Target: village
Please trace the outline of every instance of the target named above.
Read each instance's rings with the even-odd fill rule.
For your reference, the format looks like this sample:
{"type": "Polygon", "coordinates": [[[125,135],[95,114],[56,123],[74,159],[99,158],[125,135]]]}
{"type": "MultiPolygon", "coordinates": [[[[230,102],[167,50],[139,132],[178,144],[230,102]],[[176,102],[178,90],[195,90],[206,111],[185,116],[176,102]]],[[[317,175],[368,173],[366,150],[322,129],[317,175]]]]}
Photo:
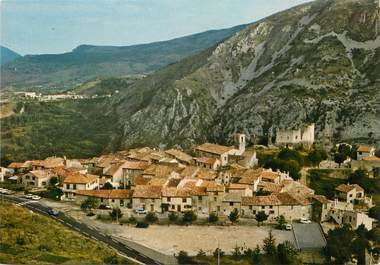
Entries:
{"type": "MultiPolygon", "coordinates": [[[[313,232],[322,235],[320,241],[304,248],[322,248],[326,244],[323,235],[332,227],[347,224],[356,229],[362,225],[368,230],[372,229],[376,220],[368,216],[368,211],[374,204],[370,195],[358,184],[342,183],[336,187],[333,198],[318,194],[301,179],[294,180],[289,172],[259,166],[259,161],[255,149],[246,148],[246,134],[234,134],[233,139],[234,145],[228,146],[211,143],[205,143],[197,146],[189,153],[175,148],[162,150],[146,147],[131,149],[88,159],[68,159],[64,157],[50,157],[43,160],[34,160],[10,163],[7,168],[1,168],[0,181],[4,183],[16,183],[25,187],[23,196],[33,200],[40,200],[41,191],[53,188],[58,191],[55,199],[61,201],[65,207],[82,206],[91,199],[96,199],[98,203],[97,207],[102,210],[90,209],[101,212],[107,209],[118,209],[120,217],[137,218],[153,214],[161,220],[173,216],[183,216],[190,212],[199,218],[209,219],[213,216],[225,224],[233,224],[238,218],[248,225],[257,224],[272,225],[278,223],[279,219],[284,220],[283,226],[285,230],[293,230],[298,249],[303,249],[302,240],[308,242],[308,236],[312,237],[313,232]],[[308,233],[302,233],[303,226],[296,228],[297,224],[310,224],[308,233]]],[[[314,144],[314,124],[294,130],[278,130],[276,136],[276,146],[270,147],[277,149],[292,149],[299,145],[311,149],[314,144]]],[[[353,170],[364,169],[369,172],[369,177],[374,177],[380,165],[380,158],[375,155],[375,147],[367,145],[362,145],[357,148],[356,160],[347,159],[341,162],[343,166],[349,167],[353,170]]],[[[342,167],[333,161],[323,160],[317,165],[332,168],[342,167]]],[[[4,193],[10,190],[0,189],[4,193]]]]}

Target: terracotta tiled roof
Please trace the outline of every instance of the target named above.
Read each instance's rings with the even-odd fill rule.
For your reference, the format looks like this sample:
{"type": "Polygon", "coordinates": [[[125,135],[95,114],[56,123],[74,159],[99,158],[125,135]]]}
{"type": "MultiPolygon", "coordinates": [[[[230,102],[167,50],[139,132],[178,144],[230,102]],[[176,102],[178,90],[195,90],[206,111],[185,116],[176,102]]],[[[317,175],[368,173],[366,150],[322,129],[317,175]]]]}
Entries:
{"type": "Polygon", "coordinates": [[[162,188],[161,186],[140,185],[137,185],[134,190],[133,197],[134,198],[141,198],[152,199],[161,198],[161,194],[162,188]]]}
{"type": "Polygon", "coordinates": [[[122,168],[126,169],[137,170],[144,170],[149,166],[147,162],[143,161],[126,161],[122,166],[122,168]]]}
{"type": "Polygon", "coordinates": [[[262,206],[271,205],[269,206],[281,205],[281,202],[276,195],[270,194],[272,195],[262,196],[253,196],[247,197],[243,196],[242,199],[242,205],[245,206],[253,205],[256,206],[262,206]]]}
{"type": "Polygon", "coordinates": [[[362,160],[367,161],[379,161],[380,163],[380,158],[376,156],[370,156],[362,158],[362,160]]]}
{"type": "Polygon", "coordinates": [[[113,164],[107,169],[103,175],[109,176],[113,176],[121,167],[123,163],[115,163],[113,164]]]}
{"type": "Polygon", "coordinates": [[[166,150],[165,153],[173,157],[182,162],[190,163],[192,160],[192,156],[189,155],[184,152],[181,151],[177,149],[168,149],[170,150],[166,150]]]}
{"type": "Polygon", "coordinates": [[[32,166],[44,166],[44,161],[42,160],[32,160],[31,163],[32,161],[32,166]]]}
{"type": "Polygon", "coordinates": [[[233,174],[239,177],[241,177],[239,181],[238,182],[242,184],[247,184],[251,185],[255,183],[260,177],[260,175],[263,170],[262,168],[258,169],[252,169],[240,170],[233,174]]]}
{"type": "Polygon", "coordinates": [[[243,190],[248,188],[248,185],[244,184],[236,183],[230,183],[227,187],[227,189],[232,190],[243,190]]]}
{"type": "Polygon", "coordinates": [[[260,181],[258,185],[258,188],[264,190],[262,191],[273,192],[281,192],[282,188],[282,186],[271,182],[261,181],[260,181]]]}
{"type": "Polygon", "coordinates": [[[167,181],[167,179],[161,178],[157,178],[153,177],[155,178],[150,179],[148,183],[147,184],[147,185],[160,186],[164,186],[167,181]]]}
{"type": "Polygon", "coordinates": [[[52,175],[50,171],[44,170],[36,170],[28,172],[37,178],[41,179],[43,178],[47,178],[51,176],[52,175]]]}
{"type": "Polygon", "coordinates": [[[167,165],[151,165],[146,169],[144,170],[143,174],[146,175],[151,175],[156,177],[165,178],[169,177],[172,172],[180,169],[177,168],[179,167],[175,167],[167,165]]]}
{"type": "Polygon", "coordinates": [[[217,161],[217,159],[215,158],[201,157],[198,157],[194,158],[195,161],[199,163],[210,165],[214,165],[217,161]]]}
{"type": "Polygon", "coordinates": [[[168,179],[166,183],[166,187],[177,187],[181,180],[182,179],[176,178],[172,178],[168,179]]]}
{"type": "Polygon", "coordinates": [[[187,166],[181,171],[180,175],[186,177],[195,177],[198,172],[200,169],[199,167],[193,166],[187,166]]]}
{"type": "Polygon", "coordinates": [[[207,192],[223,192],[224,190],[224,186],[216,183],[213,181],[203,181],[201,185],[201,187],[205,187],[207,192]]]}
{"type": "Polygon", "coordinates": [[[46,158],[43,162],[45,168],[53,168],[57,167],[64,166],[64,159],[60,157],[48,157],[50,158],[46,158]]]}
{"type": "Polygon", "coordinates": [[[225,153],[230,151],[230,150],[234,149],[233,147],[229,147],[216,144],[209,143],[205,143],[201,145],[197,147],[196,146],[196,150],[213,154],[221,155],[225,153]]]}
{"type": "Polygon", "coordinates": [[[26,168],[26,165],[25,167],[23,162],[13,162],[7,166],[9,167],[7,168],[17,169],[22,168],[26,168]]]}
{"type": "Polygon", "coordinates": [[[197,178],[205,180],[215,180],[217,177],[217,175],[215,171],[211,170],[200,170],[196,175],[197,178]]]}
{"type": "Polygon", "coordinates": [[[351,185],[346,184],[342,184],[335,188],[337,189],[335,190],[346,193],[352,191],[354,189],[356,189],[356,191],[364,191],[364,189],[358,185],[356,184],[349,184],[351,185]]]}
{"type": "Polygon", "coordinates": [[[132,197],[133,191],[134,190],[117,190],[114,189],[110,190],[77,190],[76,193],[78,195],[88,196],[100,198],[109,199],[128,199],[132,197]]]}
{"type": "Polygon", "coordinates": [[[75,173],[71,173],[65,177],[63,183],[68,183],[81,184],[85,184],[95,182],[97,178],[97,176],[88,174],[84,175],[85,174],[75,173]]]}
{"type": "Polygon", "coordinates": [[[264,179],[268,179],[273,180],[279,177],[279,173],[277,172],[267,171],[263,171],[260,175],[261,178],[264,179]]]}
{"type": "Polygon", "coordinates": [[[140,175],[141,176],[135,176],[134,180],[134,184],[137,185],[147,185],[150,180],[149,178],[146,178],[140,175]]]}
{"type": "Polygon", "coordinates": [[[360,145],[357,150],[358,152],[362,152],[369,153],[375,148],[372,146],[364,145],[360,145]]]}

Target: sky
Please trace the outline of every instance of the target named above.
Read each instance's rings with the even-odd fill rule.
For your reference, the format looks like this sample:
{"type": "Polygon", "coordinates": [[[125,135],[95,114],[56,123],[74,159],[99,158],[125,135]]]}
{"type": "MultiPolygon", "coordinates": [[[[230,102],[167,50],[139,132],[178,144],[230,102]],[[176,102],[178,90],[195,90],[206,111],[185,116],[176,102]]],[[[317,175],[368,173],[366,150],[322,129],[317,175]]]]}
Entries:
{"type": "Polygon", "coordinates": [[[123,46],[135,44],[166,40],[208,30],[226,28],[241,24],[251,23],[269,15],[302,3],[308,2],[311,0],[0,0],[0,44],[9,48],[23,55],[30,54],[62,53],[67,52],[82,44],[123,46]]]}

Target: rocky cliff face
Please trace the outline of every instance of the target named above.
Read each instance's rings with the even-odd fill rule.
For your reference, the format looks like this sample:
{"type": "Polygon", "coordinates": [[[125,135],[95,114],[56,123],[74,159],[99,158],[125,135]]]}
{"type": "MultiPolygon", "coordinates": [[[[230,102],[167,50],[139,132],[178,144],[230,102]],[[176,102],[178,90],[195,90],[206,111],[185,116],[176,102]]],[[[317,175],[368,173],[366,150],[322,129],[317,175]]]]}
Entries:
{"type": "Polygon", "coordinates": [[[118,113],[124,133],[123,141],[126,146],[137,144],[172,144],[189,145],[199,141],[228,139],[230,135],[236,132],[245,132],[249,140],[254,135],[260,137],[274,134],[276,127],[293,127],[312,122],[316,123],[317,138],[360,142],[380,140],[380,9],[375,0],[345,0],[325,1],[321,0],[279,13],[249,26],[225,41],[197,55],[170,66],[134,84],[130,90],[123,92],[113,105],[118,113]]]}

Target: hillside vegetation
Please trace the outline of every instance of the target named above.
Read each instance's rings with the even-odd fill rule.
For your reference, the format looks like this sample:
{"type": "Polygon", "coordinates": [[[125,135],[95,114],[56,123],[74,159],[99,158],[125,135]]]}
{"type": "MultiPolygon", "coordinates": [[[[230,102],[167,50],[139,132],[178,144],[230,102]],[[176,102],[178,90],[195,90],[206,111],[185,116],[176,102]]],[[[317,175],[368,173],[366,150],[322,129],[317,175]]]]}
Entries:
{"type": "Polygon", "coordinates": [[[114,150],[119,146],[118,137],[121,134],[117,126],[117,121],[112,111],[106,112],[105,110],[109,104],[109,98],[98,98],[100,99],[78,100],[67,100],[56,102],[45,102],[27,101],[18,103],[14,110],[19,114],[0,119],[1,131],[1,159],[2,165],[6,165],[11,161],[21,161],[31,159],[43,159],[51,155],[74,157],[72,158],[90,157],[114,150]],[[24,108],[24,112],[20,114],[20,108],[24,108]]]}
{"type": "Polygon", "coordinates": [[[62,225],[54,221],[47,217],[32,213],[23,208],[0,202],[0,263],[9,264],[105,264],[109,263],[116,264],[132,264],[124,258],[117,256],[116,252],[111,250],[101,243],[96,242],[69,230],[62,225]]]}

